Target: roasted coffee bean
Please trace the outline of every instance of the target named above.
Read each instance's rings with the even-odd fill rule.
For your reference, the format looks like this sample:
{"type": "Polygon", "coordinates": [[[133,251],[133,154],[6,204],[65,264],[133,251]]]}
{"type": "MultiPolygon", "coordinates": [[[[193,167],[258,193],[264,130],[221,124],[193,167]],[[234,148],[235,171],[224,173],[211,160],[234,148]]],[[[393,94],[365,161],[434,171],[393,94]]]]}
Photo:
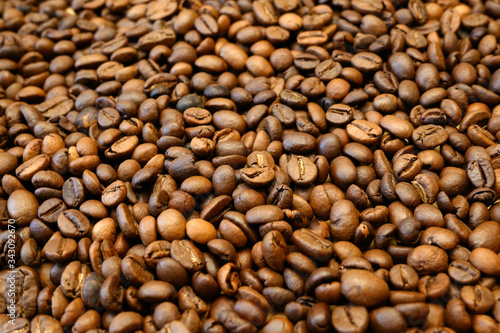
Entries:
{"type": "Polygon", "coordinates": [[[415,248],[409,255],[407,260],[409,265],[416,269],[419,274],[439,273],[447,268],[448,257],[445,251],[435,246],[429,245],[422,245],[415,248]],[[426,259],[426,255],[430,255],[431,251],[434,260],[430,261],[426,259]]]}
{"type": "Polygon", "coordinates": [[[476,313],[485,313],[489,311],[492,307],[494,302],[492,292],[488,289],[479,285],[473,286],[467,286],[463,287],[460,291],[460,296],[464,303],[467,309],[476,313]]]}
{"type": "Polygon", "coordinates": [[[334,104],[327,109],[326,116],[326,120],[334,125],[343,125],[348,123],[352,121],[354,116],[354,109],[346,104],[334,104]]]}
{"type": "Polygon", "coordinates": [[[411,266],[403,264],[399,264],[394,266],[390,270],[390,274],[389,276],[391,284],[396,288],[402,290],[406,290],[410,291],[415,289],[418,283],[418,275],[414,269],[411,266]]]}
{"type": "Polygon", "coordinates": [[[359,212],[356,208],[353,203],[347,200],[339,200],[332,205],[330,217],[331,224],[330,225],[331,234],[335,240],[347,241],[352,239],[354,235],[359,224],[359,212]]]}
{"type": "Polygon", "coordinates": [[[304,229],[295,231],[292,235],[292,242],[302,251],[306,254],[318,260],[324,261],[330,259],[333,253],[333,244],[328,240],[320,237],[311,231],[304,229]]]}
{"type": "Polygon", "coordinates": [[[332,324],[335,329],[339,332],[349,332],[353,330],[358,331],[362,331],[366,330],[369,324],[369,316],[368,312],[365,307],[359,306],[339,306],[334,309],[332,313],[332,324]]]}
{"type": "Polygon", "coordinates": [[[467,166],[467,174],[472,184],[476,187],[492,187],[494,182],[494,173],[491,164],[488,160],[481,158],[474,161],[470,161],[467,166]]]}
{"type": "Polygon", "coordinates": [[[79,297],[81,293],[85,279],[90,272],[90,267],[77,261],[69,263],[65,269],[61,277],[61,285],[63,293],[67,296],[73,298],[79,297]]]}
{"type": "Polygon", "coordinates": [[[418,290],[422,293],[429,299],[438,299],[442,297],[447,293],[450,288],[450,279],[445,273],[440,273],[435,276],[426,275],[422,277],[419,281],[418,290]]]}
{"type": "Polygon", "coordinates": [[[269,231],[263,239],[262,248],[264,257],[268,265],[272,268],[278,271],[282,271],[284,267],[285,262],[285,258],[287,254],[288,250],[285,239],[281,233],[277,231],[269,231]]]}
{"type": "Polygon", "coordinates": [[[412,138],[417,146],[422,149],[430,149],[440,145],[445,142],[448,138],[448,133],[445,129],[440,126],[436,125],[424,125],[415,129],[412,134],[412,138]]]}
{"type": "Polygon", "coordinates": [[[496,253],[489,249],[483,248],[478,248],[473,250],[470,254],[469,259],[472,264],[483,273],[496,276],[500,273],[500,268],[499,263],[497,257],[492,254],[496,253]]]}
{"type": "Polygon", "coordinates": [[[478,281],[480,277],[480,271],[475,267],[467,261],[460,260],[456,260],[452,262],[451,261],[448,271],[450,278],[457,282],[461,284],[472,284],[478,281]]]}
{"type": "Polygon", "coordinates": [[[409,181],[413,179],[420,171],[422,167],[422,162],[418,158],[418,157],[412,154],[404,154],[399,157],[394,163],[393,168],[395,174],[398,179],[402,181],[409,181]]]}
{"type": "Polygon", "coordinates": [[[153,274],[147,270],[146,265],[143,258],[137,254],[131,253],[124,258],[121,263],[121,268],[122,272],[126,279],[136,286],[143,284],[148,281],[153,280],[153,274]]]}
{"type": "Polygon", "coordinates": [[[377,71],[381,68],[382,60],[377,54],[369,52],[361,52],[354,55],[351,59],[351,64],[357,69],[362,72],[368,73],[372,73],[377,71]]]}
{"type": "Polygon", "coordinates": [[[389,295],[389,288],[385,282],[379,277],[374,274],[374,273],[363,270],[355,269],[348,270],[341,275],[341,290],[343,295],[352,302],[364,306],[374,306],[383,303],[389,295]]]}
{"type": "Polygon", "coordinates": [[[377,125],[371,122],[365,120],[357,119],[347,125],[346,130],[350,138],[357,142],[367,145],[373,144],[379,140],[382,134],[382,129],[377,125]]]}
{"type": "Polygon", "coordinates": [[[72,238],[79,238],[87,236],[90,233],[91,229],[90,221],[88,219],[84,214],[77,210],[70,209],[65,211],[60,214],[57,220],[57,224],[59,229],[64,236],[72,238]]]}

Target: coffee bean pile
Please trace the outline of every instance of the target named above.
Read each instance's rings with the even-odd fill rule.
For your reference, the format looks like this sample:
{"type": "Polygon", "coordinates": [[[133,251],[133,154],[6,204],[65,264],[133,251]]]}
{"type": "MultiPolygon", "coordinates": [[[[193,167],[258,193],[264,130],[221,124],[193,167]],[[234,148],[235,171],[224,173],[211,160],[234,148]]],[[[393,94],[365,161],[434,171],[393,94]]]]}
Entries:
{"type": "Polygon", "coordinates": [[[500,0],[491,0],[263,0],[44,0],[0,0],[0,268],[0,333],[51,332],[95,333],[352,332],[461,332],[498,333],[500,325],[500,202],[500,45],[500,0]]]}

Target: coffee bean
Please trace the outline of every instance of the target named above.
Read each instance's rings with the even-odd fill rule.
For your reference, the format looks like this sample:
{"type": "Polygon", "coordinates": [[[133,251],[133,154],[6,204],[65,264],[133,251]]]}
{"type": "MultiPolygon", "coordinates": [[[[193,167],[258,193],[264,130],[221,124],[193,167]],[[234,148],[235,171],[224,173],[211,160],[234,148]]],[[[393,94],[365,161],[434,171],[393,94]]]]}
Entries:
{"type": "Polygon", "coordinates": [[[483,248],[478,248],[473,250],[470,254],[470,262],[482,272],[486,274],[497,276],[499,272],[498,260],[496,255],[492,255],[495,253],[489,249],[483,248]]]}
{"type": "Polygon", "coordinates": [[[25,190],[18,190],[13,192],[12,192],[7,201],[7,208],[8,214],[10,218],[14,219],[17,224],[21,226],[25,226],[29,224],[32,219],[36,217],[39,206],[38,202],[33,194],[25,190]]]}
{"type": "Polygon", "coordinates": [[[478,269],[468,262],[460,260],[456,260],[451,262],[448,270],[450,276],[453,280],[458,282],[462,284],[470,284],[474,283],[478,281],[480,277],[480,272],[478,269]]]}
{"type": "Polygon", "coordinates": [[[365,307],[359,306],[339,306],[334,309],[332,313],[332,323],[334,328],[339,332],[348,332],[352,330],[359,330],[361,331],[366,330],[369,324],[369,319],[368,312],[365,307]]]}
{"type": "Polygon", "coordinates": [[[171,256],[180,263],[186,270],[191,271],[197,271],[202,269],[205,265],[205,261],[199,249],[192,243],[186,240],[173,240],[171,248],[171,256]]]}
{"type": "Polygon", "coordinates": [[[268,264],[272,268],[278,271],[282,271],[284,267],[285,262],[285,258],[287,254],[288,250],[285,239],[284,239],[282,234],[277,231],[272,231],[267,233],[263,240],[262,244],[263,254],[268,264]]]}
{"type": "Polygon", "coordinates": [[[278,16],[276,14],[273,6],[269,3],[267,3],[262,1],[258,1],[252,4],[252,6],[253,12],[258,22],[266,26],[276,24],[278,20],[278,16]]]}
{"type": "Polygon", "coordinates": [[[329,240],[323,239],[311,231],[305,229],[295,231],[292,235],[292,242],[302,251],[308,255],[316,259],[324,261],[330,259],[333,253],[333,248],[332,244],[329,240]]]}
{"type": "Polygon", "coordinates": [[[368,145],[377,142],[380,138],[382,134],[382,130],[379,126],[368,121],[362,120],[355,120],[348,124],[346,129],[348,134],[350,138],[357,142],[368,145]]]}
{"type": "Polygon", "coordinates": [[[61,286],[63,292],[66,296],[74,298],[80,296],[83,285],[85,278],[90,272],[90,267],[77,261],[73,261],[66,267],[61,277],[61,286]]]}
{"type": "Polygon", "coordinates": [[[494,181],[493,178],[493,170],[489,161],[484,159],[477,159],[479,160],[468,162],[467,168],[468,176],[472,183],[476,187],[491,187],[494,181]]]}
{"type": "Polygon", "coordinates": [[[330,227],[331,233],[334,239],[343,241],[347,241],[352,239],[359,224],[359,211],[355,207],[353,203],[347,200],[339,200],[332,205],[330,216],[330,220],[331,222],[330,227]]]}
{"type": "Polygon", "coordinates": [[[174,287],[174,286],[167,282],[161,281],[153,281],[155,280],[147,282],[138,289],[137,294],[138,299],[142,301],[149,302],[158,302],[169,301],[176,298],[177,292],[174,287]]]}
{"type": "Polygon", "coordinates": [[[84,237],[90,233],[91,229],[90,221],[88,219],[84,214],[77,210],[70,209],[63,212],[59,215],[57,219],[58,227],[62,234],[67,237],[75,238],[79,238],[84,237]]]}
{"type": "Polygon", "coordinates": [[[412,266],[418,273],[422,274],[437,273],[442,271],[446,269],[447,267],[448,256],[444,251],[434,246],[430,245],[422,245],[415,248],[409,255],[407,260],[408,265],[412,266]],[[431,262],[424,258],[432,251],[434,260],[431,262]]]}
{"type": "Polygon", "coordinates": [[[411,266],[403,264],[393,266],[390,270],[390,281],[393,286],[398,289],[405,290],[414,290],[418,283],[418,275],[414,269],[411,266]]]}
{"type": "Polygon", "coordinates": [[[330,107],[327,111],[326,116],[327,121],[335,125],[343,125],[353,120],[353,114],[354,110],[349,106],[344,104],[335,104],[330,107]]]}
{"type": "Polygon", "coordinates": [[[479,285],[473,286],[464,286],[460,291],[460,295],[467,309],[476,313],[483,313],[487,312],[492,308],[494,301],[492,292],[488,289],[479,285]]]}
{"type": "Polygon", "coordinates": [[[375,72],[380,69],[382,63],[382,59],[377,55],[373,53],[369,52],[361,52],[351,57],[351,63],[354,67],[362,72],[368,72],[366,73],[375,72]]]}
{"type": "Polygon", "coordinates": [[[347,271],[341,275],[341,290],[343,295],[353,303],[363,306],[374,306],[383,302],[389,295],[389,289],[386,283],[379,277],[374,274],[374,273],[363,270],[354,269],[347,271]]]}

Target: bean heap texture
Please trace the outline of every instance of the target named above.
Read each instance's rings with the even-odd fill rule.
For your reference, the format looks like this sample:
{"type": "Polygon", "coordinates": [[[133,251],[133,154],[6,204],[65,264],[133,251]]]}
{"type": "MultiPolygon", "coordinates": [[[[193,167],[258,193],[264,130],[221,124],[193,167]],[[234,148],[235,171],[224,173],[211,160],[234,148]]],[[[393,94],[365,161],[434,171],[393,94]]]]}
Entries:
{"type": "Polygon", "coordinates": [[[500,169],[500,0],[179,0],[0,0],[0,333],[125,333],[322,332],[428,333],[461,332],[498,333],[500,320],[500,169]]]}

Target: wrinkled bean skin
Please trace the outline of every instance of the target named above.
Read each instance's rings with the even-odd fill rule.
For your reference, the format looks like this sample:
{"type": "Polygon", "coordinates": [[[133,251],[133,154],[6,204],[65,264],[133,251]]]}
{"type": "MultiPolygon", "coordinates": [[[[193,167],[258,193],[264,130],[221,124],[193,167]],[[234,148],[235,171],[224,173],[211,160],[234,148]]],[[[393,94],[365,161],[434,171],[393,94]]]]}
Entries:
{"type": "Polygon", "coordinates": [[[394,0],[228,0],[48,0],[34,1],[0,0],[0,332],[146,333],[313,332],[499,332],[500,322],[500,84],[500,0],[394,0]]]}

